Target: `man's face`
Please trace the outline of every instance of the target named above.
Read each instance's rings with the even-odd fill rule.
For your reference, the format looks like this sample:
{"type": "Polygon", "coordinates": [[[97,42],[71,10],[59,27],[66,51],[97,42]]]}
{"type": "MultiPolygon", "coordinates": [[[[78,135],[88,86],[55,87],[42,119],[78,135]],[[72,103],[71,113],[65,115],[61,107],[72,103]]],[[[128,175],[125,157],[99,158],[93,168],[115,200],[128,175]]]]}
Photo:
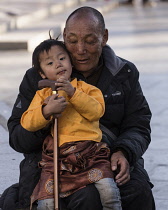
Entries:
{"type": "Polygon", "coordinates": [[[97,67],[102,50],[103,46],[106,44],[107,40],[107,30],[102,31],[99,26],[98,20],[92,15],[91,14],[85,17],[80,17],[79,15],[75,15],[71,17],[67,24],[66,28],[64,30],[64,41],[67,48],[70,53],[72,60],[72,62],[74,66],[77,70],[82,72],[84,76],[86,76],[90,75],[95,67],[97,67]]]}

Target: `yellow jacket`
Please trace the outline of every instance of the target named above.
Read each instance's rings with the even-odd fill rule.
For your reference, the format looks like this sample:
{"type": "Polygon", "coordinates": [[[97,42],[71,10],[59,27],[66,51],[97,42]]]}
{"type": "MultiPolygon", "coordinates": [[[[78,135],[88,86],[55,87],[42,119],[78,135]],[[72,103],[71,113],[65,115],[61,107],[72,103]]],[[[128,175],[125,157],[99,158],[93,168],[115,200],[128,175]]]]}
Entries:
{"type": "MultiPolygon", "coordinates": [[[[64,96],[68,102],[68,105],[62,113],[61,117],[58,118],[58,141],[60,147],[64,143],[68,142],[86,140],[91,140],[95,141],[100,142],[102,135],[101,131],[99,128],[99,121],[100,117],[104,114],[105,106],[103,96],[100,90],[97,88],[82,81],[78,81],[75,78],[71,83],[76,89],[74,94],[70,99],[64,91],[58,91],[59,96],[64,96]]],[[[47,126],[47,124],[53,119],[47,120],[45,119],[42,113],[43,101],[49,96],[53,94],[51,88],[45,88],[37,91],[28,109],[23,114],[21,118],[21,124],[26,130],[31,131],[36,131],[41,129],[47,126]]]]}

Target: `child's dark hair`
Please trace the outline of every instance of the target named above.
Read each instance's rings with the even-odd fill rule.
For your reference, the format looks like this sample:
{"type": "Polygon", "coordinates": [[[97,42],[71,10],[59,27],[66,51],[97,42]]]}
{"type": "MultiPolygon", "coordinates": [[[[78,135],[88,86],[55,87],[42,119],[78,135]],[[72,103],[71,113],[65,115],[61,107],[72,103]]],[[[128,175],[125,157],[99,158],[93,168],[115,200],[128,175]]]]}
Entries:
{"type": "Polygon", "coordinates": [[[36,70],[42,72],[43,74],[43,71],[40,66],[39,57],[40,53],[44,52],[45,50],[48,54],[48,51],[52,48],[50,47],[57,45],[55,46],[59,46],[63,48],[68,54],[69,56],[69,54],[63,42],[62,41],[58,41],[58,37],[57,39],[52,39],[50,36],[50,39],[45,40],[38,45],[34,50],[32,57],[32,65],[36,70]]]}

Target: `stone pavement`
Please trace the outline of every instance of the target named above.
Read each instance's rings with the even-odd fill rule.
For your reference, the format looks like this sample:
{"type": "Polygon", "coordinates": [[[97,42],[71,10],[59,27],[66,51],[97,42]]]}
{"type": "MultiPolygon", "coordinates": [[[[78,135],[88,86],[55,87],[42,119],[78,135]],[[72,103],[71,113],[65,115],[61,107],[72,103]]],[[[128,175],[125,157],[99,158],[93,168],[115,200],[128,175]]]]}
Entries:
{"type": "Polygon", "coordinates": [[[58,0],[32,0],[28,1],[20,0],[1,0],[0,3],[0,33],[1,33],[15,29],[19,29],[29,25],[30,24],[34,24],[35,20],[37,23],[38,21],[48,17],[48,16],[57,14],[64,11],[65,9],[75,5],[77,5],[81,2],[85,2],[85,0],[62,0],[61,2],[58,0]]]}
{"type": "MultiPolygon", "coordinates": [[[[144,156],[145,160],[145,166],[155,187],[153,189],[157,210],[168,210],[168,149],[167,132],[168,122],[167,118],[168,114],[168,96],[166,92],[168,89],[168,37],[168,2],[158,2],[152,7],[148,6],[144,7],[138,6],[133,7],[129,6],[120,6],[103,15],[105,16],[106,26],[109,30],[109,40],[108,44],[115,50],[116,54],[129,60],[135,63],[140,72],[140,81],[145,95],[151,108],[153,115],[151,124],[152,130],[152,141],[147,151],[144,156]]],[[[5,188],[18,181],[19,171],[19,161],[23,158],[22,154],[17,153],[10,148],[8,144],[8,133],[6,129],[6,122],[10,115],[11,109],[15,100],[20,82],[25,72],[31,65],[31,53],[25,50],[1,51],[0,49],[0,64],[1,68],[0,87],[0,145],[1,143],[0,152],[0,168],[1,172],[0,181],[0,193],[2,193],[5,188]]],[[[42,21],[47,25],[47,21],[50,21],[54,26],[54,20],[57,16],[46,18],[42,21]]],[[[94,6],[96,7],[96,1],[94,1],[94,6]]]]}
{"type": "Polygon", "coordinates": [[[167,93],[168,87],[168,33],[168,2],[158,2],[154,7],[134,7],[136,8],[128,7],[121,7],[116,9],[105,17],[107,23],[107,27],[110,31],[109,43],[118,55],[134,62],[140,71],[140,81],[145,95],[151,108],[153,116],[151,121],[152,135],[152,141],[147,151],[144,156],[145,160],[145,166],[155,187],[153,188],[154,198],[155,196],[157,210],[168,210],[168,143],[167,139],[168,117],[168,97],[167,93]]]}
{"type": "Polygon", "coordinates": [[[39,0],[32,1],[16,0],[0,0],[0,49],[6,50],[19,49],[26,49],[29,51],[33,51],[34,47],[41,41],[49,37],[48,32],[51,28],[52,35],[57,36],[61,33],[62,25],[64,25],[67,16],[75,9],[79,6],[85,5],[92,6],[96,5],[97,8],[103,13],[117,6],[118,4],[118,0],[107,1],[105,4],[103,0],[97,0],[96,2],[92,1],[82,0],[64,0],[60,2],[59,0],[49,0],[51,1],[43,0],[39,1],[39,0]],[[9,12],[8,4],[12,5],[9,12]]]}

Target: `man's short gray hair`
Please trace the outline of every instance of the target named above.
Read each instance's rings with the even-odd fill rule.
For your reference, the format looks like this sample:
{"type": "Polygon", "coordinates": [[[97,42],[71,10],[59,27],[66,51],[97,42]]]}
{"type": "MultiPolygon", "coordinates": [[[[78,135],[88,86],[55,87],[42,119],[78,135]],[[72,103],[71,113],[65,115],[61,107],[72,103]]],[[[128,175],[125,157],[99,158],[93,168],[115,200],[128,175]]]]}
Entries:
{"type": "Polygon", "coordinates": [[[105,23],[103,15],[97,10],[94,8],[86,6],[82,6],[84,7],[81,7],[73,11],[69,16],[66,21],[66,25],[65,23],[66,26],[71,17],[77,14],[80,14],[80,16],[84,15],[85,16],[88,14],[93,14],[97,19],[99,23],[99,26],[102,30],[103,32],[105,29],[105,23]]]}

